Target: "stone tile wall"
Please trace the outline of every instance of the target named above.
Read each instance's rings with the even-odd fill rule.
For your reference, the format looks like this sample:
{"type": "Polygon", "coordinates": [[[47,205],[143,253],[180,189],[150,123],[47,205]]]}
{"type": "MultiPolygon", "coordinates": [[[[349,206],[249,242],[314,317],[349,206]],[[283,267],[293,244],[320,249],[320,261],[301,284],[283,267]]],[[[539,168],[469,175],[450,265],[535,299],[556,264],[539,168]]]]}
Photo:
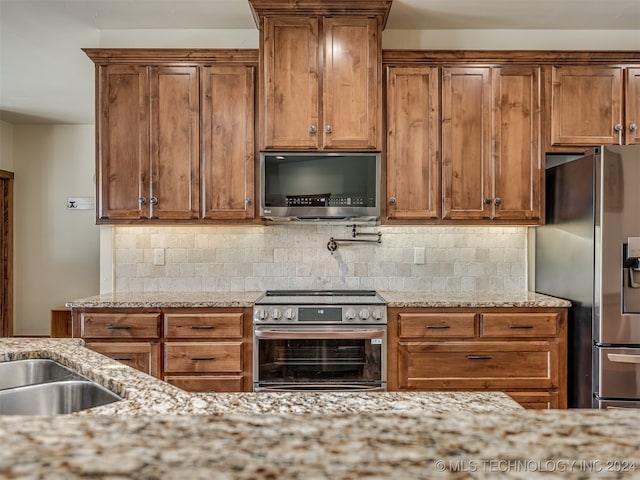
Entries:
{"type": "Polygon", "coordinates": [[[382,244],[340,243],[333,256],[327,248],[330,237],[351,238],[351,226],[277,225],[273,226],[211,227],[114,227],[113,242],[115,291],[246,291],[274,289],[371,289],[401,291],[523,291],[527,289],[527,227],[412,227],[370,226],[357,228],[363,232],[382,232],[382,244]],[[425,247],[425,264],[414,264],[415,247],[425,247]],[[166,265],[154,265],[154,249],[164,249],[166,265]]]}

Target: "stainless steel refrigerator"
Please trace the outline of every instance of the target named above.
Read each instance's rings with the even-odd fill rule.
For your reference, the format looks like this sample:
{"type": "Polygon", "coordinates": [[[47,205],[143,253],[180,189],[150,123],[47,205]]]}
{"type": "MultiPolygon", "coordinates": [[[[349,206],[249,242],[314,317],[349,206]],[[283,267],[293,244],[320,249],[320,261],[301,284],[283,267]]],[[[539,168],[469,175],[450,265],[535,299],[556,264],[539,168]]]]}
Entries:
{"type": "Polygon", "coordinates": [[[640,407],[640,145],[634,146],[606,146],[595,148],[576,158],[548,156],[546,171],[546,224],[535,229],[535,291],[567,299],[574,305],[569,310],[568,333],[568,407],[587,408],[640,407]]]}

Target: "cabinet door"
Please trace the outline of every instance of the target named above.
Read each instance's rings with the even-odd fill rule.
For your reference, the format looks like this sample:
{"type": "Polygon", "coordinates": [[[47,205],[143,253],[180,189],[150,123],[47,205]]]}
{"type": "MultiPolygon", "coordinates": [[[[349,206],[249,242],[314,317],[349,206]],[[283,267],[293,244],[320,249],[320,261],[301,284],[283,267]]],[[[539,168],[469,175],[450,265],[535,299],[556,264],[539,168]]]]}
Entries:
{"type": "Polygon", "coordinates": [[[255,209],[253,200],[254,194],[254,68],[250,66],[209,66],[203,68],[202,85],[203,93],[202,118],[203,162],[202,169],[203,175],[202,190],[204,219],[254,219],[255,209]]]}
{"type": "Polygon", "coordinates": [[[265,17],[262,31],[263,39],[262,61],[263,67],[262,90],[261,127],[263,133],[261,149],[317,149],[319,145],[320,128],[319,123],[319,19],[302,17],[265,17]]]}
{"type": "Polygon", "coordinates": [[[97,352],[157,378],[160,378],[160,344],[156,342],[91,342],[86,344],[86,347],[97,352]]]}
{"type": "Polygon", "coordinates": [[[626,106],[625,113],[626,124],[625,131],[625,144],[640,144],[640,68],[629,68],[627,72],[626,106]]]}
{"type": "Polygon", "coordinates": [[[443,219],[478,219],[489,218],[491,214],[490,130],[491,86],[489,68],[457,67],[443,69],[442,80],[442,149],[444,204],[443,219]]]}
{"type": "Polygon", "coordinates": [[[540,190],[542,172],[540,146],[540,69],[536,67],[501,67],[492,70],[493,107],[492,130],[492,158],[493,194],[491,199],[493,203],[493,218],[531,220],[540,218],[541,205],[540,190]]]}
{"type": "Polygon", "coordinates": [[[149,92],[147,67],[135,65],[107,65],[98,67],[98,88],[96,105],[98,109],[96,132],[98,153],[97,160],[97,192],[98,196],[97,215],[98,224],[110,220],[127,220],[145,218],[149,215],[148,203],[149,181],[149,121],[148,98],[149,92]]]}
{"type": "Polygon", "coordinates": [[[198,219],[199,139],[199,101],[198,68],[190,66],[173,67],[165,66],[150,67],[151,156],[151,184],[149,199],[152,218],[169,219],[198,219]]]}
{"type": "Polygon", "coordinates": [[[325,18],[323,22],[324,32],[323,90],[323,148],[334,149],[378,149],[381,126],[378,111],[381,99],[380,46],[377,31],[377,20],[373,18],[357,17],[337,17],[325,18]]]}
{"type": "Polygon", "coordinates": [[[387,72],[387,153],[386,157],[387,175],[387,219],[436,219],[440,217],[440,189],[438,151],[439,143],[438,127],[439,107],[438,69],[434,67],[390,67],[387,72]]]}
{"type": "Polygon", "coordinates": [[[621,143],[622,125],[622,68],[601,66],[589,66],[563,67],[552,67],[551,141],[553,145],[577,145],[584,146],[621,143]]]}

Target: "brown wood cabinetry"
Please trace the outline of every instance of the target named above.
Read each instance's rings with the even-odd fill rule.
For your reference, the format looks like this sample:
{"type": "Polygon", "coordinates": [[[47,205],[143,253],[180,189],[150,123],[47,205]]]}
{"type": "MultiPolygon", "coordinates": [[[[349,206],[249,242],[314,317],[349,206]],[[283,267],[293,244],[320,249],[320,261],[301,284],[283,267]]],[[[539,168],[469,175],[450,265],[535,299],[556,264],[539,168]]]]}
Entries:
{"type": "Polygon", "coordinates": [[[140,309],[103,308],[99,309],[72,309],[73,336],[85,338],[87,347],[168,382],[188,391],[252,391],[252,343],[251,310],[240,308],[200,308],[196,309],[176,308],[147,311],[140,309]]]}
{"type": "Polygon", "coordinates": [[[604,144],[637,144],[640,140],[638,129],[640,114],[640,103],[638,95],[639,72],[637,68],[627,68],[618,66],[596,65],[554,66],[550,68],[551,82],[551,113],[550,117],[551,145],[597,146],[604,144]]]}
{"type": "Polygon", "coordinates": [[[386,0],[375,0],[349,5],[333,1],[321,2],[304,0],[298,2],[251,0],[251,5],[261,32],[260,51],[262,65],[260,103],[260,150],[377,150],[381,149],[382,123],[381,32],[391,3],[386,0]]]}
{"type": "Polygon", "coordinates": [[[257,61],[256,52],[202,50],[84,49],[96,65],[97,223],[109,224],[128,223],[206,223],[212,221],[250,221],[255,217],[254,188],[254,78],[257,61]]]}
{"type": "Polygon", "coordinates": [[[388,385],[390,390],[497,390],[507,392],[515,399],[528,408],[566,408],[566,309],[546,308],[510,308],[473,309],[389,308],[388,346],[389,360],[388,385]]]}

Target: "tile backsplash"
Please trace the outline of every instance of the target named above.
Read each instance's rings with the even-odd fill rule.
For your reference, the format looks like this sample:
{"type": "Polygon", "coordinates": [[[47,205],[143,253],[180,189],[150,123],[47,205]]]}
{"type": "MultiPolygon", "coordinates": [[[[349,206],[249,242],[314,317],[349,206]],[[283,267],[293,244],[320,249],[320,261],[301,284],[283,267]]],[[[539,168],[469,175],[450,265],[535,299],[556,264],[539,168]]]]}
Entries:
{"type": "Polygon", "coordinates": [[[351,238],[351,227],[318,225],[275,225],[271,226],[185,227],[113,227],[113,279],[115,291],[257,291],[271,289],[328,289],[332,288],[419,291],[523,291],[527,289],[527,227],[463,227],[419,226],[411,227],[377,226],[358,227],[359,232],[382,232],[381,243],[340,243],[332,256],[327,247],[330,238],[351,238]],[[416,248],[420,257],[420,247],[424,247],[424,263],[415,263],[416,248]],[[164,265],[154,264],[154,254],[164,254],[164,265]]]}

